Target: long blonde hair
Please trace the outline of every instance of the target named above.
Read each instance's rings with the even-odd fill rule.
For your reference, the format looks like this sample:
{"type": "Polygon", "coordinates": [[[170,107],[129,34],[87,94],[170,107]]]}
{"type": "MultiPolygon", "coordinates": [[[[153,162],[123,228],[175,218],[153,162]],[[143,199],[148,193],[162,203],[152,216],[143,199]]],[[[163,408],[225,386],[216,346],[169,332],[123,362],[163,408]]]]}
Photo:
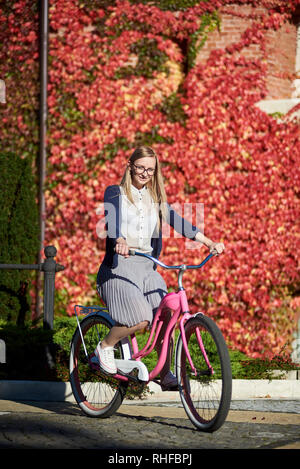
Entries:
{"type": "Polygon", "coordinates": [[[132,170],[131,165],[141,158],[146,157],[154,157],[156,162],[154,175],[146,185],[149,190],[154,202],[156,203],[164,219],[165,214],[167,199],[165,191],[164,184],[160,163],[156,153],[151,147],[141,146],[136,148],[130,157],[129,160],[130,165],[127,166],[123,176],[120,184],[130,202],[134,204],[134,203],[131,191],[131,186],[132,182],[131,173],[132,170]]]}

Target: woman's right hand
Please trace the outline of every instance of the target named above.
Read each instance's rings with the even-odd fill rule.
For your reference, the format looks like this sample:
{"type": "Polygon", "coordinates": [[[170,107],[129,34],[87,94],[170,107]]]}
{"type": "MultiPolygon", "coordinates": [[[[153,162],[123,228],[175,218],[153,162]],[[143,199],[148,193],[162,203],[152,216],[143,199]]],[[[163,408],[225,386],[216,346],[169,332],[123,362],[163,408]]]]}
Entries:
{"type": "Polygon", "coordinates": [[[129,247],[125,239],[123,238],[118,238],[116,242],[115,250],[117,254],[121,255],[125,257],[129,257],[129,247]]]}
{"type": "Polygon", "coordinates": [[[221,254],[225,251],[225,247],[223,243],[214,243],[214,242],[210,245],[209,250],[210,248],[210,253],[212,253],[217,256],[221,254]]]}

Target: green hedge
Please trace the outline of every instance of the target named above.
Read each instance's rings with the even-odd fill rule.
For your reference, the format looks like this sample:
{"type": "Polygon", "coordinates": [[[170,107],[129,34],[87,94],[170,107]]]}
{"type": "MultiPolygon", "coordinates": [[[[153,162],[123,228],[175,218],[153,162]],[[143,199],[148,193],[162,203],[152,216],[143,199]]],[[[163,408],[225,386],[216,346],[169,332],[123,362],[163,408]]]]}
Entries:
{"type": "Polygon", "coordinates": [[[6,363],[0,366],[0,379],[17,380],[68,381],[68,366],[70,342],[74,331],[76,327],[76,317],[71,318],[62,318],[55,320],[53,330],[48,329],[44,329],[42,325],[38,326],[34,326],[31,322],[27,322],[22,326],[17,326],[10,321],[0,320],[0,338],[4,340],[6,344],[6,363]]]}
{"type": "MultiPolygon", "coordinates": [[[[0,229],[0,264],[36,264],[39,247],[39,229],[36,185],[29,160],[21,158],[12,153],[0,153],[0,229]]],[[[24,323],[26,314],[30,309],[30,299],[29,292],[31,281],[34,275],[32,271],[22,270],[0,270],[0,318],[12,321],[20,325],[24,323]]]]}

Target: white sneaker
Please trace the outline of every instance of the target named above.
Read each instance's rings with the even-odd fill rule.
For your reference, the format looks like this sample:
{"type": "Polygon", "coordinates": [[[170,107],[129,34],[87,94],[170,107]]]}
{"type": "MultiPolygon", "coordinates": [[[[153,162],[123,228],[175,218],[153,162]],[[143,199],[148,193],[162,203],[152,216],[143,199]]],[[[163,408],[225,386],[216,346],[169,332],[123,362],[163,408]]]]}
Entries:
{"type": "Polygon", "coordinates": [[[178,384],[176,376],[170,371],[164,376],[164,377],[161,381],[161,385],[162,391],[173,391],[178,390],[178,384]]]}
{"type": "Polygon", "coordinates": [[[117,372],[117,367],[114,358],[114,349],[113,347],[109,347],[103,348],[101,346],[99,342],[95,350],[95,354],[99,361],[100,367],[105,371],[108,373],[112,374],[116,374],[117,372]]]}

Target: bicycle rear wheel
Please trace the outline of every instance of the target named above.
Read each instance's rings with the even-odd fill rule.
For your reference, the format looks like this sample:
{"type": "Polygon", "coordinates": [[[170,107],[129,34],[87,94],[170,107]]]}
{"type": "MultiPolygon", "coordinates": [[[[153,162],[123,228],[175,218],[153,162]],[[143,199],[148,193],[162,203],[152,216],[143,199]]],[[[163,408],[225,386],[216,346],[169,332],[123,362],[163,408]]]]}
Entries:
{"type": "MultiPolygon", "coordinates": [[[[118,409],[122,402],[126,393],[127,385],[101,371],[98,365],[89,361],[94,355],[94,351],[97,345],[108,333],[111,325],[107,320],[99,315],[95,314],[87,317],[81,321],[81,329],[84,340],[84,345],[78,326],[75,332],[72,340],[69,366],[71,387],[76,401],[85,414],[91,417],[109,417],[118,409]]],[[[120,346],[116,346],[115,358],[123,358],[122,354],[122,350],[120,346]]]]}
{"type": "Polygon", "coordinates": [[[209,318],[203,315],[196,315],[195,317],[187,321],[184,327],[188,350],[195,368],[196,368],[196,374],[192,369],[183,344],[182,336],[180,334],[176,349],[176,371],[180,392],[181,400],[187,414],[193,424],[200,430],[206,432],[212,432],[217,430],[224,422],[227,416],[230,406],[232,386],[232,377],[231,368],[228,350],[225,341],[221,332],[215,323],[209,318]],[[196,334],[200,333],[205,352],[201,348],[196,334]]]}

